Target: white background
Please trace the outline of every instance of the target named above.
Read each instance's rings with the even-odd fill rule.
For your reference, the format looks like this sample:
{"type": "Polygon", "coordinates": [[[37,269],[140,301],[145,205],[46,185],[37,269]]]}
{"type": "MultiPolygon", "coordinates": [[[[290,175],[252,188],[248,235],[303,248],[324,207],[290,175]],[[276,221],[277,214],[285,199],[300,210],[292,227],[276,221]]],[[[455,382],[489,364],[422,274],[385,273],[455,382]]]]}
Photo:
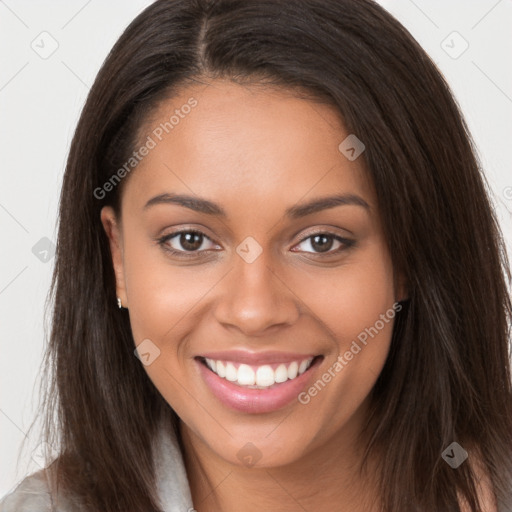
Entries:
{"type": "MultiPolygon", "coordinates": [[[[43,2],[15,0],[0,0],[0,154],[1,158],[0,217],[1,240],[0,265],[0,498],[28,473],[40,468],[29,455],[37,446],[37,432],[31,435],[17,471],[16,464],[20,444],[34,415],[39,383],[38,376],[44,345],[44,303],[49,286],[54,259],[44,262],[33,255],[32,248],[44,237],[56,242],[56,218],[60,186],[71,137],[87,93],[104,58],[127,24],[151,2],[142,0],[54,0],[43,2]],[[51,48],[51,37],[59,44],[57,50],[45,60],[32,49],[31,44],[42,46],[41,37],[46,37],[44,48],[51,48]],[[48,32],[51,36],[39,36],[44,31],[48,32]]],[[[405,25],[438,65],[450,84],[462,108],[474,137],[492,189],[502,227],[510,250],[512,246],[512,139],[512,37],[512,0],[380,0],[382,4],[405,25]],[[470,44],[465,52],[453,59],[466,45],[470,44]]]]}

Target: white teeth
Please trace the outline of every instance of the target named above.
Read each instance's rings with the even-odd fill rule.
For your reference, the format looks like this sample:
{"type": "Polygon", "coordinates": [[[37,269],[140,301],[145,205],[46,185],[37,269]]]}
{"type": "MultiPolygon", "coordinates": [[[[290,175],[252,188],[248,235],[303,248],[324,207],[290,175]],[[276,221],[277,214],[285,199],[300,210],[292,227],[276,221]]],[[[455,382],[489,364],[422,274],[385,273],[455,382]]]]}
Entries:
{"type": "Polygon", "coordinates": [[[217,373],[217,362],[211,359],[206,358],[205,360],[209,368],[216,373],[217,373]]]}
{"type": "MultiPolygon", "coordinates": [[[[288,370],[284,364],[281,364],[275,371],[275,382],[278,383],[285,382],[288,378],[288,370]]],[[[298,364],[296,363],[291,363],[294,364],[298,364]]]]}
{"type": "Polygon", "coordinates": [[[255,384],[255,374],[252,368],[245,364],[241,364],[238,369],[238,384],[247,386],[255,384]]]}
{"type": "Polygon", "coordinates": [[[237,380],[238,378],[238,374],[237,370],[233,364],[231,363],[227,363],[226,366],[226,376],[225,378],[229,381],[233,382],[237,380]]]}
{"type": "Polygon", "coordinates": [[[256,384],[259,386],[270,386],[275,383],[274,375],[274,371],[271,366],[265,365],[258,368],[256,375],[256,384]]]}
{"type": "Polygon", "coordinates": [[[221,361],[217,361],[216,368],[216,372],[220,377],[225,378],[226,376],[226,371],[224,363],[221,361]]]}
{"type": "Polygon", "coordinates": [[[298,369],[298,373],[299,375],[305,372],[309,365],[309,361],[307,360],[303,360],[300,364],[298,369]]]}
{"type": "Polygon", "coordinates": [[[298,364],[297,362],[293,362],[289,365],[288,370],[288,379],[293,379],[297,377],[298,371],[298,364]]]}
{"type": "Polygon", "coordinates": [[[237,384],[241,386],[246,386],[250,388],[265,389],[277,383],[282,383],[290,379],[294,379],[305,372],[310,366],[314,358],[310,358],[300,361],[294,361],[288,364],[281,364],[274,370],[269,364],[260,366],[255,369],[247,364],[240,364],[238,368],[231,362],[216,361],[211,359],[205,358],[206,365],[220,377],[237,384]]]}

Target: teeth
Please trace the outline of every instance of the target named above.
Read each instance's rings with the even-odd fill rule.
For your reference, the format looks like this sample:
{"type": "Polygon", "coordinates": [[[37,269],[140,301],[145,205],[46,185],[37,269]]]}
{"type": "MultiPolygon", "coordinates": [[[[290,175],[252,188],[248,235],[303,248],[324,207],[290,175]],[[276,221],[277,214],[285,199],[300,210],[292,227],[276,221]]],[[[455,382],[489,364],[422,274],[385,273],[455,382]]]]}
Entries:
{"type": "Polygon", "coordinates": [[[220,377],[241,386],[245,386],[250,388],[263,389],[267,388],[277,383],[282,383],[290,379],[294,379],[305,372],[311,365],[313,358],[305,359],[301,361],[294,361],[288,364],[280,364],[275,370],[269,365],[264,365],[254,368],[246,364],[241,364],[237,367],[231,362],[216,361],[211,359],[205,358],[206,366],[220,377]]]}
{"type": "MultiPolygon", "coordinates": [[[[210,367],[213,371],[217,373],[220,377],[225,378],[226,376],[226,370],[225,366],[222,361],[217,361],[216,364],[216,370],[210,367]]],[[[206,361],[212,361],[207,359],[206,361]]]]}
{"type": "Polygon", "coordinates": [[[247,386],[255,384],[255,374],[252,368],[245,364],[241,364],[238,369],[238,384],[247,386]]]}
{"type": "Polygon", "coordinates": [[[294,362],[289,365],[287,373],[288,373],[288,379],[293,379],[297,377],[298,371],[298,367],[299,367],[297,362],[294,362]]]}
{"type": "Polygon", "coordinates": [[[237,370],[233,364],[231,363],[227,363],[226,366],[226,376],[225,378],[229,381],[233,382],[237,380],[238,378],[238,374],[237,370]]]}
{"type": "MultiPolygon", "coordinates": [[[[275,371],[275,382],[279,383],[284,382],[289,378],[288,370],[284,364],[281,364],[275,371]]],[[[296,365],[298,363],[291,363],[296,365]]]]}
{"type": "Polygon", "coordinates": [[[298,369],[298,373],[299,375],[305,372],[309,365],[309,364],[307,360],[305,360],[301,362],[298,369]]]}
{"type": "MultiPolygon", "coordinates": [[[[210,369],[216,373],[217,373],[217,362],[213,360],[209,359],[206,359],[207,364],[210,369]]],[[[222,365],[222,362],[219,361],[221,365],[222,365]]]]}
{"type": "Polygon", "coordinates": [[[274,370],[269,365],[265,365],[258,368],[256,375],[256,382],[257,386],[271,386],[275,381],[274,374],[274,370]]]}

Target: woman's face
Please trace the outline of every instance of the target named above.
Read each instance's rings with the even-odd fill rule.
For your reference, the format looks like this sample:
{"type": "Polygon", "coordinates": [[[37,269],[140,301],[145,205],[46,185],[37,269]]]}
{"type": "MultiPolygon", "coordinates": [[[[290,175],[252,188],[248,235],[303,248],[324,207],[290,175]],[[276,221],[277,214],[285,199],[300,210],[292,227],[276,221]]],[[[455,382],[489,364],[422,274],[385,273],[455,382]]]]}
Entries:
{"type": "Polygon", "coordinates": [[[350,139],[338,148],[348,135],[333,108],[277,91],[216,80],[209,85],[194,85],[162,104],[142,135],[136,158],[139,163],[130,174],[122,196],[121,219],[116,219],[110,206],[102,209],[101,219],[110,239],[117,282],[117,292],[128,312],[134,339],[149,377],[180,418],[190,437],[205,450],[233,464],[272,466],[296,462],[336,438],[352,444],[360,428],[368,403],[368,396],[381,370],[389,349],[394,313],[393,304],[402,298],[394,291],[392,266],[378,218],[376,198],[363,170],[363,159],[350,149],[350,139]]]}

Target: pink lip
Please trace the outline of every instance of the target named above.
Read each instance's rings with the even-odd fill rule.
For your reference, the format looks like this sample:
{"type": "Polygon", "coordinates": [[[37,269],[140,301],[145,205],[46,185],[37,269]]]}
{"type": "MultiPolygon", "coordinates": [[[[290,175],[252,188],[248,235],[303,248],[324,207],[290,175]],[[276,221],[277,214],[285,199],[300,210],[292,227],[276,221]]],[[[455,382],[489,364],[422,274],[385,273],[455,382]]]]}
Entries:
{"type": "Polygon", "coordinates": [[[299,362],[303,360],[315,357],[318,354],[283,353],[285,352],[272,351],[262,352],[250,352],[238,350],[231,350],[229,351],[224,351],[212,352],[205,354],[201,354],[200,357],[216,360],[236,362],[256,366],[267,364],[280,363],[290,363],[294,361],[299,362]]]}
{"type": "MultiPolygon", "coordinates": [[[[314,375],[314,370],[320,363],[323,360],[319,358],[315,360],[310,368],[302,374],[294,379],[288,380],[282,383],[277,383],[267,389],[253,389],[240,386],[220,377],[204,365],[201,361],[196,359],[198,365],[202,376],[208,387],[221,403],[230,408],[246,413],[257,414],[273,412],[285,406],[298,397],[299,393],[305,388],[314,375]]],[[[218,352],[214,358],[222,359],[218,352]]],[[[307,357],[301,355],[298,359],[303,358],[307,357]]],[[[297,360],[292,357],[292,360],[297,360]]]]}

